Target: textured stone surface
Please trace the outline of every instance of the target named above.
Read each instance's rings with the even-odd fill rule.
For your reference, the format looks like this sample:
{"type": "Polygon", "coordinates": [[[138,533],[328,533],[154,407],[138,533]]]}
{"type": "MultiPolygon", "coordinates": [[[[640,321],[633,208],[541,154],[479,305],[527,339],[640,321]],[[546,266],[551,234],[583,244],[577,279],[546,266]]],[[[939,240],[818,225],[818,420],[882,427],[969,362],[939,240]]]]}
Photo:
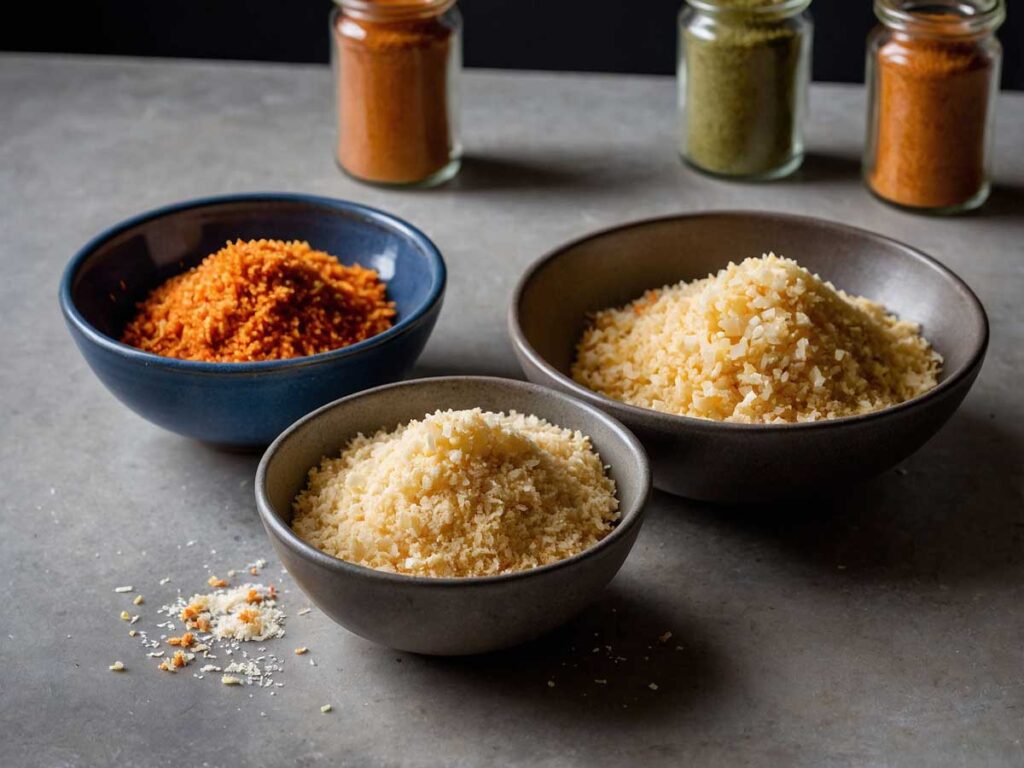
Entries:
{"type": "Polygon", "coordinates": [[[291,763],[372,766],[487,765],[1021,765],[1024,760],[1024,555],[1024,404],[1017,381],[1024,370],[1024,95],[1000,100],[995,194],[980,214],[949,220],[910,216],[873,201],[858,181],[864,93],[855,87],[814,87],[806,169],[789,181],[762,185],[720,183],[680,166],[673,149],[673,87],[670,79],[473,72],[464,79],[466,166],[455,184],[432,192],[388,192],[357,186],[338,173],[331,158],[330,78],[324,68],[2,56],[0,63],[0,353],[1,583],[8,601],[0,643],[0,705],[5,765],[273,766],[291,763]],[[290,656],[276,695],[156,672],[117,615],[129,602],[112,588],[131,583],[147,597],[139,626],[153,628],[155,608],[175,592],[203,587],[207,566],[219,573],[271,552],[256,517],[250,482],[257,457],[217,453],[151,427],[113,400],[86,368],[63,329],[54,294],[62,266],[85,240],[110,224],[147,208],[198,195],[253,190],[301,191],[350,198],[386,208],[423,227],[444,251],[451,273],[447,304],[418,372],[518,374],[504,330],[505,308],[515,277],[529,261],[568,238],[637,217],[699,209],[748,208],[807,213],[863,226],[914,244],[946,262],[973,286],[990,312],[993,342],[978,384],[950,425],[896,472],[801,509],[718,509],[656,495],[636,549],[602,601],[569,626],[530,646],[493,657],[447,660],[398,655],[348,634],[317,613],[295,615],[305,602],[275,561],[265,574],[283,587],[289,636],[270,648],[284,655],[305,644],[318,665],[290,656]],[[106,670],[116,658],[129,667],[123,675],[106,670]]]}

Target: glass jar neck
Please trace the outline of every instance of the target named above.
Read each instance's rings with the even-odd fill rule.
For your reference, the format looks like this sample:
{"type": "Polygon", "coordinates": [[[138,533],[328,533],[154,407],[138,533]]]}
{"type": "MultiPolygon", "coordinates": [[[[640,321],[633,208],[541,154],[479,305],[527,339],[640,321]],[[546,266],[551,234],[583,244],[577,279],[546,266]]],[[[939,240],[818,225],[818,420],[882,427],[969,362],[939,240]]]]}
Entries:
{"type": "Polygon", "coordinates": [[[811,0],[686,0],[687,4],[697,12],[719,19],[748,23],[756,23],[789,18],[805,11],[811,5],[811,0]]]}
{"type": "Polygon", "coordinates": [[[403,21],[430,18],[442,15],[456,4],[456,0],[334,0],[335,4],[345,15],[370,22],[380,22],[403,21]]]}
{"type": "Polygon", "coordinates": [[[948,38],[973,38],[991,34],[1003,23],[1006,13],[1004,0],[874,0],[875,15],[883,25],[895,31],[913,35],[948,38]]]}

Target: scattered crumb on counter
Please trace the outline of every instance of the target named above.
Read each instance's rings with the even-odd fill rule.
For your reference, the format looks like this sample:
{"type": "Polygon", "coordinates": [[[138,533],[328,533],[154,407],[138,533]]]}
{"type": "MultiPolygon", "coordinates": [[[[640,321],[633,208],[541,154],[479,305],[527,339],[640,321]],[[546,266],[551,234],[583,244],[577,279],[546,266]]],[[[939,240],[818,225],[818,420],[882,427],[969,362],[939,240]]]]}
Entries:
{"type": "MultiPolygon", "coordinates": [[[[173,600],[157,609],[156,630],[130,629],[128,635],[139,642],[146,657],[159,662],[155,669],[172,674],[191,666],[198,659],[187,678],[202,680],[211,672],[222,672],[221,681],[224,685],[248,686],[252,689],[281,687],[283,683],[276,682],[272,675],[283,670],[283,659],[261,645],[256,652],[247,647],[284,636],[285,614],[278,604],[278,592],[274,585],[247,583],[234,588],[217,586],[209,593],[183,594],[181,588],[173,600]],[[226,655],[229,663],[222,667],[214,663],[219,655],[226,655]],[[163,645],[172,646],[165,653],[163,645]]],[[[266,560],[258,559],[241,570],[231,569],[232,573],[259,573],[266,565],[266,560]]],[[[122,610],[120,618],[133,624],[143,617],[122,610]]],[[[211,575],[208,582],[212,585],[229,584],[226,580],[211,575]]],[[[131,600],[136,606],[146,601],[140,592],[131,600]]],[[[119,661],[110,667],[111,671],[123,671],[123,663],[119,661]]],[[[159,579],[161,586],[171,582],[171,575],[159,579]]],[[[118,592],[137,591],[134,586],[126,586],[118,592]]],[[[300,646],[302,653],[308,652],[308,648],[300,646]]],[[[203,568],[209,573],[210,567],[204,564],[203,568]]]]}

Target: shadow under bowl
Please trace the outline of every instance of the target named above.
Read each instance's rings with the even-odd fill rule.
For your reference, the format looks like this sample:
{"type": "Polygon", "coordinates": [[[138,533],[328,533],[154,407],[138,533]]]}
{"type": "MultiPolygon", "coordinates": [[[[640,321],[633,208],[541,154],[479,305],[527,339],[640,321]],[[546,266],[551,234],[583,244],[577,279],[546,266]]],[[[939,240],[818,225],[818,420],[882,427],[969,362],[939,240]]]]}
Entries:
{"type": "Polygon", "coordinates": [[[391,648],[430,655],[462,655],[488,652],[525,642],[569,620],[596,598],[621,567],[637,537],[650,487],[650,475],[644,448],[623,425],[592,406],[552,390],[525,382],[487,377],[449,377],[416,380],[377,388],[336,401],[305,417],[282,434],[267,450],[257,470],[255,489],[259,515],[278,556],[302,590],[327,616],[356,634],[391,648]],[[621,520],[600,543],[573,557],[535,569],[491,577],[432,578],[382,572],[337,559],[304,542],[290,528],[293,498],[306,486],[309,471],[325,456],[337,456],[353,437],[395,427],[439,409],[469,409],[478,407],[495,412],[515,410],[588,435],[616,484],[621,520]]]}
{"type": "Polygon", "coordinates": [[[629,224],[587,236],[556,249],[529,267],[515,290],[507,319],[514,350],[528,379],[567,392],[607,411],[633,430],[649,452],[656,488],[704,501],[731,503],[761,502],[843,491],[846,486],[888,469],[921,447],[954,413],[979,373],[988,343],[988,322],[982,305],[965,283],[941,264],[916,249],[880,235],[828,221],[782,214],[726,211],[672,216],[629,224]],[[757,425],[726,423],[667,414],[614,401],[575,382],[570,374],[577,344],[592,312],[628,303],[650,289],[709,276],[729,264],[769,251],[788,257],[847,292],[880,302],[900,317],[921,324],[924,335],[945,360],[937,387],[922,396],[872,414],[803,424],[757,425]]]}
{"type": "Polygon", "coordinates": [[[354,203],[305,195],[260,193],[209,198],[181,203],[145,213],[117,225],[92,240],[71,260],[61,279],[59,303],[73,339],[95,374],[118,399],[149,421],[168,430],[218,446],[240,449],[263,447],[300,416],[343,395],[401,379],[409,372],[425,345],[441,309],[447,274],[440,252],[424,234],[395,216],[354,203]],[[122,344],[119,339],[141,300],[163,281],[192,267],[232,239],[308,240],[312,247],[336,255],[343,264],[354,263],[377,270],[398,310],[393,327],[383,333],[351,346],[308,357],[249,363],[210,363],[162,357],[122,344]]]}

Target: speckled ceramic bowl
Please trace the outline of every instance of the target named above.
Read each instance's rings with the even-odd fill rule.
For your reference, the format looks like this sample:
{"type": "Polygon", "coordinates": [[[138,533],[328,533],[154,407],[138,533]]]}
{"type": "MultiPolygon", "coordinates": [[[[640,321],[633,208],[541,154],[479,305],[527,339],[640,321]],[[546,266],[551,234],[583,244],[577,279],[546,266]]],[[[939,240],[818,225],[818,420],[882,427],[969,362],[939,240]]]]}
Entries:
{"type": "Polygon", "coordinates": [[[70,262],[61,281],[59,300],[70,333],[85,359],[108,389],[135,412],[161,427],[206,442],[230,448],[263,447],[300,416],[343,395],[400,379],[410,370],[427,341],[441,309],[447,274],[440,252],[423,233],[392,215],[354,203],[304,195],[259,193],[194,200],[145,213],[121,223],[93,239],[70,262]],[[356,263],[377,269],[398,312],[392,329],[348,347],[308,357],[251,363],[210,363],[159,357],[117,341],[140,300],[163,280],[192,266],[231,239],[299,239],[339,257],[343,263],[356,263]]]}
{"type": "Polygon", "coordinates": [[[967,285],[940,263],[911,247],[882,236],[832,222],[790,215],[747,212],[719,212],[668,217],[629,224],[582,238],[558,248],[531,266],[517,285],[510,308],[509,329],[516,354],[528,379],[562,390],[602,408],[632,429],[649,451],[656,487],[679,495],[717,502],[759,502],[824,493],[842,493],[848,484],[877,474],[914,452],[944,424],[963,400],[980,370],[988,342],[988,323],[983,307],[967,285]],[[652,288],[708,276],[726,265],[768,251],[787,256],[848,292],[877,300],[902,317],[922,324],[924,335],[946,360],[937,387],[923,396],[873,414],[812,423],[781,425],[743,425],[675,416],[629,405],[595,393],[571,380],[570,368],[589,313],[628,302],[652,288]]]}
{"type": "Polygon", "coordinates": [[[258,467],[255,486],[258,511],[274,548],[296,582],[320,609],[350,631],[386,646],[422,654],[455,655],[482,653],[525,642],[563,623],[595,599],[619,569],[637,538],[651,482],[645,452],[634,436],[616,420],[588,404],[549,389],[524,382],[486,377],[450,377],[418,380],[381,387],[328,404],[290,427],[269,447],[258,467]],[[621,521],[605,539],[577,556],[543,567],[501,576],[474,578],[425,578],[377,571],[333,558],[300,539],[289,527],[293,499],[306,485],[308,472],[325,456],[337,455],[353,436],[403,424],[439,409],[466,409],[477,407],[493,411],[517,411],[538,416],[560,426],[580,430],[589,437],[616,482],[621,521]]]}

